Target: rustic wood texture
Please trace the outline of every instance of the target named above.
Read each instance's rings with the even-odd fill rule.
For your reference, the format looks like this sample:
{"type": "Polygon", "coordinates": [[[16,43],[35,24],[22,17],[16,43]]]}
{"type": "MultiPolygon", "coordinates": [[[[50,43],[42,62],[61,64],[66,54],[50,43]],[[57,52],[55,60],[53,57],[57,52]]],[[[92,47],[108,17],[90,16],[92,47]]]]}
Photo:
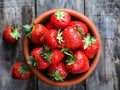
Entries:
{"type": "Polygon", "coordinates": [[[30,23],[34,17],[34,7],[32,6],[34,2],[32,2],[32,0],[0,0],[0,90],[35,90],[34,87],[36,87],[34,83],[36,83],[35,77],[33,75],[30,79],[24,80],[17,80],[12,77],[12,68],[13,64],[14,64],[19,61],[24,61],[24,59],[22,51],[22,46],[23,36],[16,45],[11,45],[7,43],[2,40],[2,34],[4,29],[8,26],[13,26],[17,27],[20,26],[25,23],[30,23]]]}
{"type": "MultiPolygon", "coordinates": [[[[120,69],[119,71],[120,65],[120,0],[0,0],[0,90],[120,90],[120,69]],[[17,80],[12,77],[11,69],[12,69],[13,64],[19,61],[24,61],[24,59],[22,51],[22,45],[23,37],[20,39],[16,45],[11,45],[3,41],[2,40],[2,34],[4,29],[8,26],[13,26],[17,27],[22,25],[23,24],[29,24],[35,17],[44,12],[54,8],[67,8],[75,10],[84,14],[92,21],[94,22],[100,33],[102,41],[102,49],[101,58],[98,65],[96,69],[91,76],[81,83],[72,86],[66,87],[57,87],[49,85],[39,80],[33,75],[30,79],[24,80],[17,80]]],[[[24,34],[24,32],[22,29],[22,34],[24,34]]]]}
{"type": "Polygon", "coordinates": [[[119,53],[120,47],[120,42],[119,44],[120,36],[119,28],[120,22],[120,4],[119,0],[90,0],[88,1],[86,0],[85,9],[85,15],[87,15],[95,24],[99,30],[102,40],[102,52],[100,61],[97,68],[93,74],[86,80],[86,90],[120,90],[119,86],[120,84],[120,71],[118,69],[120,66],[120,51],[119,53]],[[90,82],[94,82],[93,83],[89,84],[90,82]]]}

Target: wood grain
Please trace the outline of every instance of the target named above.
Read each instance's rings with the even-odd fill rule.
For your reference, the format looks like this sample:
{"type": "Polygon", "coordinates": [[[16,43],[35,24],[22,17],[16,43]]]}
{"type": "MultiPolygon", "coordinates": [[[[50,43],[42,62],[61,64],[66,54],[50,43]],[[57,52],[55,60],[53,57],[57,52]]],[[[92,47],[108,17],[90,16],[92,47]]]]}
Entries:
{"type": "MultiPolygon", "coordinates": [[[[0,0],[0,90],[120,90],[120,69],[119,71],[120,65],[120,0],[0,0]],[[75,10],[80,12],[84,14],[95,24],[99,31],[101,36],[102,42],[102,49],[101,58],[98,65],[96,69],[91,76],[81,83],[72,86],[66,87],[57,87],[49,85],[39,80],[33,74],[30,79],[24,80],[17,80],[12,77],[12,65],[19,61],[24,61],[24,59],[22,51],[22,47],[23,37],[20,39],[16,45],[11,45],[7,43],[2,40],[2,34],[4,29],[8,26],[13,26],[17,27],[22,25],[23,24],[30,24],[35,17],[42,13],[46,11],[55,8],[67,8],[75,10]]],[[[21,32],[23,36],[24,34],[24,30],[22,28],[21,32]]]]}
{"type": "Polygon", "coordinates": [[[120,72],[118,71],[118,67],[120,67],[120,58],[118,58],[120,55],[120,53],[118,51],[120,48],[120,43],[116,43],[118,42],[120,37],[119,38],[120,33],[118,29],[119,22],[120,18],[120,15],[119,16],[118,13],[120,14],[120,3],[119,4],[118,0],[94,0],[92,3],[92,0],[86,1],[88,0],[86,0],[85,9],[85,14],[94,22],[98,29],[100,33],[102,40],[102,49],[101,58],[98,66],[94,73],[86,80],[86,90],[119,90],[120,77],[119,76],[120,72]],[[91,82],[93,83],[89,84],[91,82]],[[93,82],[91,81],[95,81],[93,82]]]}
{"type": "Polygon", "coordinates": [[[78,11],[82,13],[84,13],[84,0],[63,0],[65,1],[61,0],[36,0],[37,2],[37,7],[36,5],[37,9],[36,7],[37,11],[37,15],[38,15],[48,10],[56,8],[67,8],[72,9],[78,11]]]}
{"type": "MultiPolygon", "coordinates": [[[[29,90],[33,90],[36,84],[36,80],[34,76],[32,76],[32,78],[25,80],[17,80],[12,77],[12,67],[16,62],[20,61],[24,61],[24,59],[22,51],[22,45],[23,37],[20,39],[16,45],[11,45],[7,43],[2,40],[2,34],[5,28],[9,26],[13,26],[17,27],[22,25],[24,23],[30,23],[34,17],[34,12],[33,2],[29,2],[33,0],[29,0],[25,1],[23,0],[0,0],[0,90],[29,90]]],[[[22,35],[24,31],[22,29],[21,31],[22,35]]]]}

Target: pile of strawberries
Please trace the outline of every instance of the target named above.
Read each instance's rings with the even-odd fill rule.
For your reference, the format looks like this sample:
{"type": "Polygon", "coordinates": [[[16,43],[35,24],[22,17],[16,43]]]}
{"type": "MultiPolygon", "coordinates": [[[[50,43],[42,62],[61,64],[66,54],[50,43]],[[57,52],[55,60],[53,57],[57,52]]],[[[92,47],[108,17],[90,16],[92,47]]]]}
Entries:
{"type": "MultiPolygon", "coordinates": [[[[45,23],[44,25],[42,24],[32,24],[31,26],[27,25],[24,25],[24,27],[26,31],[26,35],[30,40],[32,47],[32,49],[30,53],[30,56],[28,56],[30,60],[28,63],[28,64],[33,66],[40,70],[46,70],[48,74],[47,75],[53,80],[59,81],[63,81],[70,73],[76,74],[80,74],[85,72],[89,69],[90,65],[90,60],[92,60],[92,59],[98,51],[100,46],[99,45],[99,41],[92,35],[91,35],[87,26],[84,22],[79,21],[75,21],[71,20],[71,17],[69,13],[65,11],[58,9],[56,12],[51,15],[50,20],[45,23]]],[[[20,63],[15,64],[13,68],[13,72],[15,77],[19,79],[25,79],[29,77],[31,73],[31,71],[26,67],[24,63],[18,62],[20,63]]],[[[4,31],[3,38],[3,40],[7,41],[11,43],[15,43],[18,39],[20,36],[21,35],[17,32],[19,31],[18,29],[14,29],[10,27],[4,31]]]]}

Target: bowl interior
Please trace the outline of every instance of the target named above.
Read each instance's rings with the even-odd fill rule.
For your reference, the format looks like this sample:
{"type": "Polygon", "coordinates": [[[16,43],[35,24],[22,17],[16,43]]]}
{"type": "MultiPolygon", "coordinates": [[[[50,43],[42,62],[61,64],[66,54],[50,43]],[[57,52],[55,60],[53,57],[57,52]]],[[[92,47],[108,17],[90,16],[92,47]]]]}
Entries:
{"type": "MultiPolygon", "coordinates": [[[[46,74],[46,71],[41,71],[31,66],[29,66],[33,72],[38,78],[47,83],[52,85],[59,86],[68,86],[79,83],[80,82],[87,78],[93,71],[95,68],[98,62],[100,57],[101,47],[101,41],[100,36],[98,31],[94,25],[87,17],[82,14],[72,10],[68,9],[64,9],[66,12],[67,10],[68,14],[69,12],[72,18],[72,20],[76,20],[81,21],[87,24],[88,28],[89,28],[89,32],[91,33],[99,40],[100,44],[100,48],[98,52],[92,60],[89,61],[91,61],[90,64],[90,68],[87,72],[80,74],[75,75],[70,73],[66,79],[62,82],[60,82],[54,81],[48,78],[46,74]]],[[[35,23],[33,24],[37,24],[39,23],[43,24],[50,19],[51,14],[55,12],[57,10],[55,9],[48,11],[40,15],[33,21],[35,23]]],[[[29,58],[28,58],[31,47],[31,42],[30,44],[29,39],[25,38],[24,41],[23,49],[26,62],[27,61],[29,61],[29,58]]]]}

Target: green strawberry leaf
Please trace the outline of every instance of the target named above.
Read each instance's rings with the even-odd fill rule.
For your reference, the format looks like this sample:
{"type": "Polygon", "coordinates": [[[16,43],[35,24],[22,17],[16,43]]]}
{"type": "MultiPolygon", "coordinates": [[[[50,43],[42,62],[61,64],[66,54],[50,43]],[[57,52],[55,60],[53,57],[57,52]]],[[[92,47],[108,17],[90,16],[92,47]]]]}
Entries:
{"type": "Polygon", "coordinates": [[[32,24],[32,26],[25,24],[27,25],[23,25],[23,27],[24,27],[27,34],[26,37],[30,38],[30,37],[34,24],[32,24]]]}
{"type": "Polygon", "coordinates": [[[64,49],[61,49],[61,53],[62,52],[68,56],[66,60],[65,61],[67,64],[68,65],[74,64],[76,60],[76,58],[73,54],[73,53],[70,49],[66,48],[62,48],[64,49]]]}
{"type": "Polygon", "coordinates": [[[20,32],[18,31],[22,28],[13,28],[11,33],[10,34],[14,39],[18,40],[21,36],[20,32]]]}
{"type": "Polygon", "coordinates": [[[26,24],[27,25],[23,25],[24,29],[25,27],[26,32],[29,32],[30,31],[32,27],[31,26],[26,24]]]}
{"type": "Polygon", "coordinates": [[[37,60],[34,60],[36,59],[32,56],[29,56],[30,61],[26,62],[30,65],[36,67],[38,66],[38,64],[37,60]]]}
{"type": "Polygon", "coordinates": [[[56,39],[57,39],[59,44],[60,44],[64,41],[63,40],[61,29],[59,29],[58,32],[56,39]]]}
{"type": "Polygon", "coordinates": [[[61,51],[62,52],[68,56],[72,57],[73,56],[73,52],[68,48],[62,48],[61,51]]]}
{"type": "Polygon", "coordinates": [[[87,37],[83,38],[83,42],[85,43],[84,48],[85,49],[89,46],[91,46],[96,39],[96,38],[90,35],[90,32],[89,34],[88,32],[87,37]]]}
{"type": "Polygon", "coordinates": [[[51,49],[47,46],[44,46],[42,51],[40,53],[45,60],[50,63],[52,63],[51,60],[53,54],[52,50],[49,50],[51,49]]]}
{"type": "Polygon", "coordinates": [[[48,74],[52,80],[61,81],[63,81],[63,76],[61,75],[59,70],[53,70],[51,74],[50,73],[48,74]]]}
{"type": "Polygon", "coordinates": [[[29,69],[25,64],[22,64],[19,68],[19,73],[22,74],[27,74],[29,69]]]}
{"type": "Polygon", "coordinates": [[[80,27],[76,26],[76,28],[82,37],[84,37],[84,34],[82,30],[82,27],[80,27]]]}
{"type": "Polygon", "coordinates": [[[58,9],[55,13],[55,14],[57,18],[57,20],[64,20],[65,12],[62,10],[58,9]]]}
{"type": "Polygon", "coordinates": [[[64,61],[68,63],[66,64],[69,65],[75,64],[76,58],[77,57],[73,56],[69,58],[64,61]]]}

